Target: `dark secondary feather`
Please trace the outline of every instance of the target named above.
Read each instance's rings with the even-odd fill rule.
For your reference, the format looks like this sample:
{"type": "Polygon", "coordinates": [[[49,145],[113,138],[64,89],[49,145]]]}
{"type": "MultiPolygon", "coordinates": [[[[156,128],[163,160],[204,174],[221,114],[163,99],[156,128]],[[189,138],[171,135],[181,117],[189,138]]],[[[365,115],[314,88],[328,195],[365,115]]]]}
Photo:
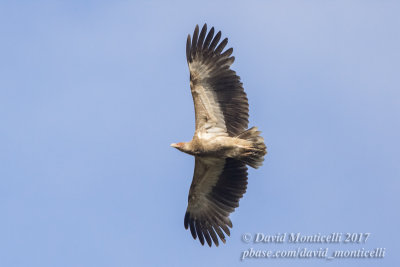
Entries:
{"type": "Polygon", "coordinates": [[[186,54],[189,67],[198,64],[199,68],[191,69],[191,80],[193,87],[201,86],[206,90],[212,91],[214,95],[223,115],[227,131],[230,136],[235,136],[242,132],[248,128],[248,100],[239,77],[236,72],[230,69],[230,65],[234,62],[234,57],[231,55],[234,49],[230,48],[222,52],[228,42],[228,38],[219,43],[221,36],[220,30],[214,37],[214,28],[212,28],[206,36],[207,26],[205,23],[199,35],[199,26],[197,25],[193,34],[193,40],[189,35],[187,40],[186,49],[186,54]]]}
{"type": "Polygon", "coordinates": [[[218,236],[224,244],[225,242],[225,234],[230,235],[229,227],[232,228],[232,224],[229,218],[229,216],[239,204],[239,201],[247,190],[247,168],[245,164],[238,160],[230,158],[225,159],[223,164],[216,167],[207,162],[196,157],[194,176],[190,190],[188,200],[189,204],[184,219],[184,225],[186,229],[190,228],[191,233],[194,239],[198,238],[202,245],[206,242],[210,247],[213,243],[217,246],[219,245],[218,236]],[[218,177],[208,177],[209,172],[205,171],[214,168],[223,168],[218,177]],[[202,188],[201,181],[217,179],[216,183],[210,188],[202,188]]]}

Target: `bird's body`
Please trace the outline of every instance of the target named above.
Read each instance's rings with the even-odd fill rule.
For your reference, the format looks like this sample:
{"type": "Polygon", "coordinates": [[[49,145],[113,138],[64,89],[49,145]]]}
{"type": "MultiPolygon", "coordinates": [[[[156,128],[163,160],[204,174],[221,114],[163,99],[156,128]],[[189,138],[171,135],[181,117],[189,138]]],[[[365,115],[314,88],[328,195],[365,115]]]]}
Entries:
{"type": "Polygon", "coordinates": [[[206,37],[207,28],[205,24],[200,33],[197,25],[191,42],[190,34],[187,41],[186,52],[190,73],[190,84],[195,110],[196,129],[192,140],[170,145],[183,152],[195,156],[195,167],[192,184],[189,192],[188,205],[184,220],[185,228],[189,228],[194,238],[198,237],[201,243],[205,241],[211,246],[212,240],[218,247],[218,237],[225,243],[224,231],[229,236],[229,227],[233,227],[228,215],[238,206],[239,200],[245,192],[247,187],[247,165],[256,168],[262,165],[266,151],[264,141],[256,127],[248,128],[248,102],[239,77],[230,67],[235,58],[229,56],[233,53],[231,48],[221,53],[227,43],[227,37],[220,44],[221,31],[214,36],[214,28],[211,28],[206,37]]]}
{"type": "MultiPolygon", "coordinates": [[[[240,136],[232,137],[228,136],[225,134],[219,134],[203,132],[196,133],[192,140],[190,142],[173,144],[173,146],[181,151],[194,156],[203,157],[226,158],[233,158],[246,160],[244,158],[254,155],[261,155],[261,158],[265,153],[265,145],[263,145],[263,139],[257,135],[260,134],[255,127],[249,129],[251,138],[255,138],[257,140],[248,140],[240,138],[240,136]]],[[[258,168],[257,164],[251,167],[258,168]]]]}

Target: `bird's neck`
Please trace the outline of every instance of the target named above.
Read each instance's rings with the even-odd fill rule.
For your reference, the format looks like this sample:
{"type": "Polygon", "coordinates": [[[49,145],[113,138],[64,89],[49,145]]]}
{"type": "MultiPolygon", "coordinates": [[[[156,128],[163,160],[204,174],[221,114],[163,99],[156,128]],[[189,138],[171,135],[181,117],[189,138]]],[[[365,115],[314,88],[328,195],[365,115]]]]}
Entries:
{"type": "Polygon", "coordinates": [[[195,155],[195,148],[194,150],[192,141],[188,142],[184,142],[182,147],[180,147],[180,149],[181,151],[191,155],[195,155]]]}

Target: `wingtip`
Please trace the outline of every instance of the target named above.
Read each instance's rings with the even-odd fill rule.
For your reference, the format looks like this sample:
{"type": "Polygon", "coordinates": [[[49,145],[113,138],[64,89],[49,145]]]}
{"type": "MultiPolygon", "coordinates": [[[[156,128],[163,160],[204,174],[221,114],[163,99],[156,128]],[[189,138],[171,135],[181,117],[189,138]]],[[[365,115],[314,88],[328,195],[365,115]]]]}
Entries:
{"type": "MultiPolygon", "coordinates": [[[[212,26],[209,31],[210,32],[212,32],[212,36],[210,37],[214,37],[215,30],[214,26],[212,26]]],[[[211,41],[211,40],[210,39],[210,41],[211,41]]]]}
{"type": "Polygon", "coordinates": [[[233,226],[232,221],[228,218],[228,222],[227,224],[232,230],[233,226]]]}
{"type": "Polygon", "coordinates": [[[187,212],[185,213],[184,222],[184,226],[187,231],[189,224],[189,218],[190,214],[187,212]]]}
{"type": "Polygon", "coordinates": [[[191,60],[191,37],[189,33],[187,37],[186,50],[186,57],[188,62],[192,61],[191,60]]]}
{"type": "Polygon", "coordinates": [[[200,239],[199,237],[199,240],[202,246],[204,246],[204,243],[205,245],[204,239],[200,239]]]}
{"type": "Polygon", "coordinates": [[[204,23],[202,28],[205,29],[203,28],[207,29],[207,23],[204,23]]]}

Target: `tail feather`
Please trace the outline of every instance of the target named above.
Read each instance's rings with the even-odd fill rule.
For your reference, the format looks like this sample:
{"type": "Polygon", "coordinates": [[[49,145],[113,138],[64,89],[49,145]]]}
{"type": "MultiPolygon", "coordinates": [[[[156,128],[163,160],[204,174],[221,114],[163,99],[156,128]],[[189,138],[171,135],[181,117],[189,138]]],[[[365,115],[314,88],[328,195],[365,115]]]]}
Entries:
{"type": "Polygon", "coordinates": [[[266,148],[263,137],[260,136],[261,131],[258,131],[257,127],[253,127],[241,133],[236,137],[242,139],[252,142],[250,143],[252,143],[251,147],[249,147],[240,159],[242,161],[251,167],[256,168],[260,167],[262,164],[264,160],[264,156],[267,153],[266,148]]]}

